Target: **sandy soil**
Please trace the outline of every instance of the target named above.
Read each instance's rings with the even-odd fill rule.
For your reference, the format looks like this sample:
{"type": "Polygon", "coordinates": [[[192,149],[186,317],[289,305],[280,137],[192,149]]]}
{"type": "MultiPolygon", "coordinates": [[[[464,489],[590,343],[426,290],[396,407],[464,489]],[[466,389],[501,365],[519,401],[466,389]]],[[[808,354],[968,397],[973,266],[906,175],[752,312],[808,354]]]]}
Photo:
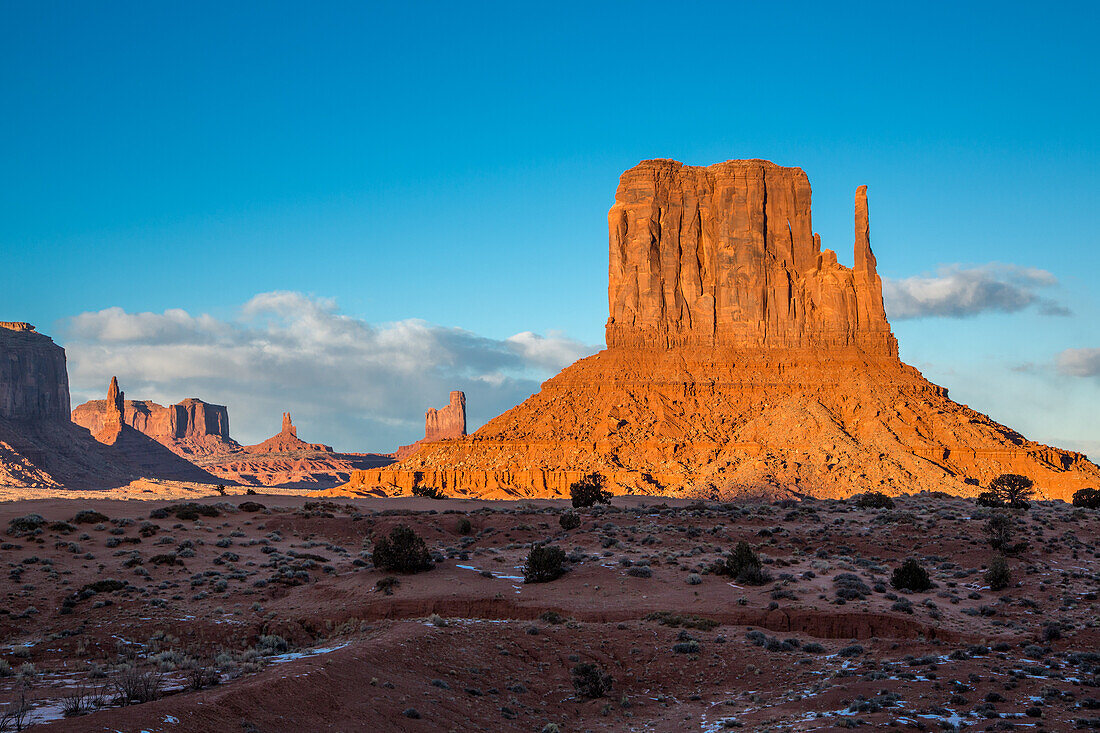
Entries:
{"type": "Polygon", "coordinates": [[[558,523],[566,502],[385,499],[334,500],[270,494],[199,498],[217,517],[170,509],[175,502],[81,498],[25,500],[0,504],[0,561],[4,563],[0,633],[0,714],[14,710],[22,692],[34,730],[144,731],[542,731],[550,723],[564,731],[825,730],[860,726],[928,730],[1068,730],[1100,716],[1097,596],[1100,514],[1054,502],[1017,515],[1016,540],[1028,545],[1009,559],[1014,581],[1005,591],[990,591],[982,573],[992,554],[983,531],[987,511],[966,500],[930,495],[901,499],[894,510],[859,509],[837,501],[735,505],[620,496],[611,506],[581,511],[581,527],[565,532],[558,523]],[[401,523],[421,534],[437,561],[433,570],[411,575],[383,573],[371,565],[371,542],[401,523]],[[747,587],[707,569],[743,539],[757,550],[772,581],[747,587]],[[522,565],[533,543],[546,541],[567,551],[569,572],[550,583],[524,584],[522,565]],[[907,557],[916,557],[937,584],[925,593],[892,590],[890,573],[907,557]],[[605,697],[581,698],[570,681],[572,667],[591,661],[614,680],[605,697]],[[838,576],[849,572],[863,582],[866,596],[837,603],[838,576]],[[122,705],[119,695],[143,683],[161,688],[155,701],[122,705]],[[388,595],[375,584],[390,575],[400,582],[388,595]],[[84,523],[74,521],[83,509],[101,512],[84,523]]]}

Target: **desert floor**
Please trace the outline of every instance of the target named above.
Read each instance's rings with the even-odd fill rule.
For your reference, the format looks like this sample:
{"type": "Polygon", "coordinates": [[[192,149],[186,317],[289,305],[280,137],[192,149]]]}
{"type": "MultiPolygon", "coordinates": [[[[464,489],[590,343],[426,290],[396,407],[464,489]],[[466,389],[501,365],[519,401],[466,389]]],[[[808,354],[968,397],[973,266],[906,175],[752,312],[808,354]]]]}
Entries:
{"type": "Polygon", "coordinates": [[[1019,551],[1009,559],[1014,582],[1004,591],[990,591],[983,572],[992,555],[983,527],[989,511],[966,500],[927,494],[898,500],[895,509],[862,509],[841,501],[711,504],[642,497],[616,498],[610,507],[579,510],[581,527],[565,532],[558,521],[568,502],[401,499],[334,500],[285,495],[210,497],[196,500],[216,510],[198,517],[177,501],[106,500],[82,496],[1,503],[0,717],[27,701],[25,721],[44,731],[544,731],[613,731],[826,730],[864,726],[924,730],[1068,730],[1100,722],[1100,623],[1097,600],[1100,512],[1043,502],[1014,515],[1019,551]],[[405,523],[423,536],[436,561],[434,569],[408,576],[381,572],[371,565],[372,540],[405,523]],[[708,569],[743,539],[757,549],[772,580],[762,587],[743,586],[708,569]],[[522,567],[533,543],[547,541],[567,552],[569,572],[550,583],[524,584],[522,567]],[[892,570],[908,557],[917,558],[936,582],[928,593],[898,592],[889,586],[892,570]],[[604,698],[580,698],[571,681],[571,668],[593,662],[614,681],[604,698]],[[399,581],[388,593],[375,584],[391,575],[399,581]]]}

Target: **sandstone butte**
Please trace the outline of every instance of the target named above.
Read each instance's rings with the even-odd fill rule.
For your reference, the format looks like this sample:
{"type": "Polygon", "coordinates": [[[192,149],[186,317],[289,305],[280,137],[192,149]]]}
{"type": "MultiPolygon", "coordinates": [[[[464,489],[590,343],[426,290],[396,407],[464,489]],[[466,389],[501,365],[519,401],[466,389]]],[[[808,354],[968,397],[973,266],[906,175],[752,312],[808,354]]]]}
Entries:
{"type": "Polygon", "coordinates": [[[424,444],[452,438],[459,438],[467,435],[466,412],[466,401],[464,391],[451,391],[448,405],[442,408],[429,408],[425,414],[425,437],[415,443],[399,447],[394,454],[397,460],[402,460],[413,454],[424,444]]]}
{"type": "MultiPolygon", "coordinates": [[[[196,398],[189,398],[167,407],[145,400],[122,400],[122,422],[161,443],[182,457],[214,455],[240,450],[239,444],[230,437],[228,409],[224,406],[211,404],[196,398]]],[[[107,400],[92,400],[76,407],[71,414],[71,420],[96,435],[103,430],[110,414],[114,409],[110,392],[107,400]]],[[[117,389],[117,382],[113,380],[113,389],[117,389]]]]}
{"type": "MultiPolygon", "coordinates": [[[[88,430],[103,442],[111,442],[109,436],[121,423],[159,443],[196,466],[206,475],[205,481],[299,488],[328,488],[348,480],[353,470],[386,465],[393,461],[391,456],[376,454],[339,454],[328,445],[308,443],[300,439],[288,413],[283,413],[280,433],[256,445],[242,446],[230,436],[228,407],[209,403],[197,398],[188,398],[167,407],[145,400],[127,400],[118,393],[117,380],[112,380],[107,399],[88,401],[71,411],[72,421],[88,430]]],[[[155,472],[147,475],[168,478],[155,472]]]]}
{"type": "Polygon", "coordinates": [[[972,496],[1001,472],[1022,473],[1032,478],[1042,496],[1068,500],[1076,489],[1100,486],[1100,468],[1082,455],[1039,444],[950,398],[946,389],[931,383],[902,361],[883,307],[881,282],[870,244],[866,186],[856,189],[854,267],[839,265],[835,251],[823,249],[811,221],[811,188],[805,172],[760,160],[729,161],[706,167],[685,166],[673,160],[649,160],[623,173],[610,214],[607,349],[575,363],[542,385],[541,391],[466,437],[426,443],[405,460],[386,468],[353,473],[347,491],[406,494],[417,482],[456,495],[492,497],[553,497],[567,494],[570,484],[589,471],[602,472],[615,492],[718,498],[754,494],[841,498],[872,489],[895,495],[925,490],[972,496]]]}
{"type": "Polygon", "coordinates": [[[106,488],[119,486],[144,476],[188,481],[215,482],[213,477],[123,424],[117,412],[124,398],[113,379],[109,397],[110,409],[105,408],[103,423],[97,432],[99,441],[87,430],[70,421],[70,401],[65,352],[47,336],[39,333],[29,324],[21,322],[0,322],[0,485],[22,487],[106,488]]]}
{"type": "Polygon", "coordinates": [[[286,488],[315,489],[329,489],[347,481],[355,470],[388,465],[393,462],[393,456],[388,454],[337,453],[330,446],[305,442],[299,438],[289,413],[283,412],[280,433],[256,445],[240,447],[235,451],[196,457],[192,459],[200,467],[227,480],[241,483],[286,488]]]}

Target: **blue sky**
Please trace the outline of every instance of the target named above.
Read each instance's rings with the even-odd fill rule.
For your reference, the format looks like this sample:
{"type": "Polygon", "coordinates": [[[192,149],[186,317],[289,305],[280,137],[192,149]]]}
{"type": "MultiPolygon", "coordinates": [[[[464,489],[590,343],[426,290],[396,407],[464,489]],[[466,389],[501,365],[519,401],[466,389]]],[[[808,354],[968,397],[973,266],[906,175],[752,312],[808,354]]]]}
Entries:
{"type": "Polygon", "coordinates": [[[814,189],[814,229],[850,264],[854,189],[869,184],[872,241],[882,273],[917,295],[947,289],[946,301],[892,319],[905,358],[961,400],[1034,437],[1100,455],[1100,298],[1092,284],[1100,268],[1097,7],[1092,3],[806,4],[529,3],[54,3],[35,1],[0,5],[0,255],[5,263],[0,318],[31,321],[68,348],[74,403],[103,391],[108,370],[118,370],[129,395],[173,401],[189,395],[228,403],[238,436],[254,442],[276,431],[281,408],[296,411],[303,436],[349,449],[385,449],[418,437],[424,407],[445,403],[449,383],[468,388],[474,425],[524,397],[561,364],[601,343],[606,315],[606,216],[620,172],[645,158],[668,157],[699,165],[754,156],[806,169],[814,189]],[[383,364],[362,374],[340,358],[364,360],[383,353],[410,366],[399,375],[383,364]],[[365,393],[360,403],[331,398],[339,389],[365,393]],[[249,359],[278,361],[254,374],[249,359]],[[369,334],[349,352],[348,333],[369,334]],[[336,340],[301,336],[310,327],[336,340]]]}

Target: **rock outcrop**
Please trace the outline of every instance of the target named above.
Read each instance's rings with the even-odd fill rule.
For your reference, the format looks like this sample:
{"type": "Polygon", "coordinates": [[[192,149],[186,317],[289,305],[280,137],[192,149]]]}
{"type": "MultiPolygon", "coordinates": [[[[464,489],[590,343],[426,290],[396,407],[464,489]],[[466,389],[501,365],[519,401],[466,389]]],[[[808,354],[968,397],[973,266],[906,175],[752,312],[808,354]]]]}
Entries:
{"type": "Polygon", "coordinates": [[[424,444],[436,441],[462,437],[466,435],[466,402],[464,392],[460,391],[451,391],[448,405],[442,408],[429,408],[425,414],[425,437],[415,443],[399,447],[395,453],[397,459],[402,460],[416,452],[424,444]]]}
{"type": "Polygon", "coordinates": [[[163,444],[128,424],[125,419],[125,399],[116,377],[112,377],[105,402],[102,428],[92,435],[98,442],[112,447],[117,454],[142,477],[201,483],[218,483],[218,478],[175,453],[163,444]]]}
{"type": "Polygon", "coordinates": [[[70,400],[64,350],[27,323],[0,323],[0,485],[20,487],[44,486],[89,489],[117,487],[140,477],[216,483],[216,479],[132,430],[124,421],[124,397],[116,380],[112,380],[107,400],[103,400],[102,416],[95,432],[99,439],[69,420],[70,400]]]}
{"type": "Polygon", "coordinates": [[[48,337],[37,332],[32,324],[21,322],[0,322],[0,418],[18,421],[48,421],[61,424],[69,422],[69,393],[65,352],[48,337]]]}
{"type": "Polygon", "coordinates": [[[42,487],[73,486],[83,488],[96,488],[124,483],[129,479],[129,471],[86,433],[68,421],[69,395],[65,351],[47,336],[37,332],[33,326],[24,322],[0,322],[0,485],[19,487],[42,487]]]}
{"type": "Polygon", "coordinates": [[[332,453],[333,449],[329,446],[321,444],[309,444],[297,437],[297,428],[293,425],[289,411],[282,414],[282,427],[281,432],[257,445],[243,447],[245,452],[261,454],[280,453],[303,451],[310,451],[332,453]]]}
{"type": "Polygon", "coordinates": [[[872,489],[894,494],[933,489],[971,496],[1000,472],[1030,475],[1044,496],[1067,499],[1078,488],[1100,485],[1100,469],[1080,454],[1041,445],[948,398],[948,394],[901,361],[884,311],[876,260],[870,245],[866,186],[856,190],[853,268],[844,267],[811,229],[809,183],[803,171],[757,160],[726,162],[704,168],[655,159],[624,172],[609,217],[609,316],[606,327],[607,349],[570,366],[544,384],[540,392],[464,438],[427,443],[395,466],[354,473],[347,488],[402,493],[416,484],[436,486],[451,494],[481,496],[561,496],[584,472],[602,471],[616,491],[716,498],[742,494],[846,496],[872,489]]]}
{"type": "Polygon", "coordinates": [[[304,488],[315,489],[332,488],[347,481],[354,471],[386,466],[393,462],[393,456],[388,454],[337,453],[328,445],[307,443],[299,438],[289,413],[283,412],[281,432],[258,445],[246,446],[232,453],[195,457],[195,464],[225,479],[247,484],[256,484],[286,488],[304,488]]]}
{"type": "MultiPolygon", "coordinates": [[[[150,401],[122,399],[122,423],[127,425],[161,443],[177,454],[185,457],[227,454],[240,450],[240,445],[230,437],[228,409],[224,406],[207,403],[197,398],[188,398],[166,407],[150,401]]],[[[72,412],[72,421],[86,428],[95,435],[102,431],[115,411],[111,404],[112,399],[109,394],[107,400],[92,400],[76,407],[72,412]]]]}
{"type": "Polygon", "coordinates": [[[867,233],[866,186],[857,193],[857,238],[854,270],[838,264],[835,253],[820,248],[820,238],[812,232],[809,181],[801,169],[780,167],[764,160],[730,161],[705,168],[684,166],[671,160],[646,161],[623,174],[610,216],[609,311],[605,337],[609,348],[705,346],[738,349],[769,348],[830,348],[856,346],[869,353],[897,355],[897,344],[890,331],[882,304],[881,283],[867,233]]]}

